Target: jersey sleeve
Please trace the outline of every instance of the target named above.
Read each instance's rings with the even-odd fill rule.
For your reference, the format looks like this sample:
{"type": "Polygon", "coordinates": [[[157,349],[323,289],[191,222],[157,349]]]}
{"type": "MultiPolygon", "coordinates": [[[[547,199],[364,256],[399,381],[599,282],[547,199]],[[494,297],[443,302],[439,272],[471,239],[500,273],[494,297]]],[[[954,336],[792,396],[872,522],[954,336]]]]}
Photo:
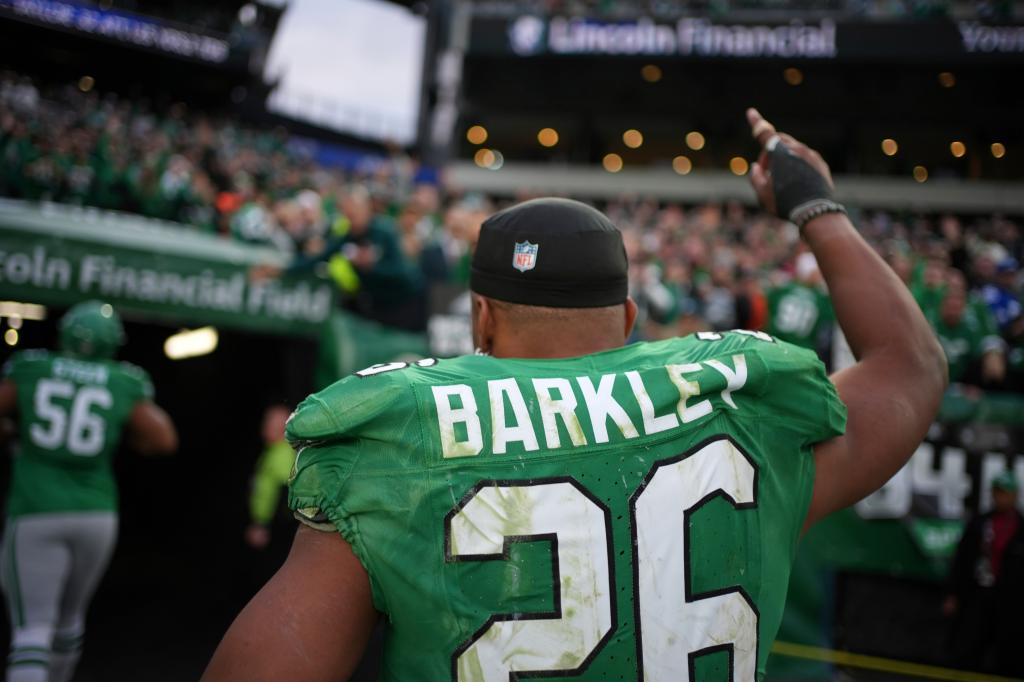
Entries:
{"type": "Polygon", "coordinates": [[[376,376],[349,377],[304,400],[290,417],[286,429],[286,438],[297,454],[289,486],[289,507],[300,521],[320,530],[338,530],[365,564],[366,555],[358,530],[358,525],[346,503],[346,489],[365,451],[379,434],[381,426],[401,391],[401,383],[392,376],[384,374],[376,376]]]}
{"type": "Polygon", "coordinates": [[[760,354],[768,371],[764,398],[771,411],[781,424],[798,434],[802,444],[808,445],[827,440],[845,432],[847,413],[846,407],[839,397],[834,385],[826,374],[824,365],[813,351],[784,342],[776,340],[761,345],[760,354]]]}
{"type": "Polygon", "coordinates": [[[132,403],[148,400],[154,399],[154,390],[152,382],[147,372],[143,369],[135,365],[128,363],[120,363],[120,368],[127,379],[127,386],[128,396],[132,403]]]}
{"type": "Polygon", "coordinates": [[[398,377],[399,371],[362,376],[358,374],[348,377],[305,399],[290,417],[286,427],[286,439],[296,448],[353,437],[374,428],[382,415],[386,413],[402,392],[403,385],[398,377]]]}
{"type": "Polygon", "coordinates": [[[12,354],[4,364],[0,373],[3,379],[10,379],[16,382],[20,376],[21,376],[33,366],[38,367],[40,362],[46,362],[50,357],[48,353],[44,350],[38,349],[30,349],[17,352],[12,354]]]}
{"type": "Polygon", "coordinates": [[[0,372],[2,379],[13,379],[17,369],[21,355],[21,353],[15,353],[5,361],[0,372]]]}

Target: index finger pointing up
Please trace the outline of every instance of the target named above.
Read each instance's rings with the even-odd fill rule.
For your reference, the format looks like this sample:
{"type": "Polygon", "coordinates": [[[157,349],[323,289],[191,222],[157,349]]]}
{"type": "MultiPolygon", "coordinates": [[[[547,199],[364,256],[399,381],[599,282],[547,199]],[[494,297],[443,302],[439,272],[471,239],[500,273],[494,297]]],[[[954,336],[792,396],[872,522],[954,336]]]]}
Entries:
{"type": "Polygon", "coordinates": [[[763,118],[759,112],[754,108],[749,108],[746,112],[747,120],[751,127],[751,134],[761,147],[765,147],[767,143],[776,133],[775,127],[763,118]]]}

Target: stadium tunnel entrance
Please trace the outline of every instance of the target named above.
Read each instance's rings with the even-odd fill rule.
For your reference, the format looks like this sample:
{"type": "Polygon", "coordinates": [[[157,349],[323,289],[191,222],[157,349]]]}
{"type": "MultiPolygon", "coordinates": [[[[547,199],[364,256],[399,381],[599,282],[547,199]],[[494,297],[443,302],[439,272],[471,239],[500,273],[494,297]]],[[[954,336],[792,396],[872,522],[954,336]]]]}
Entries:
{"type": "MultiPolygon", "coordinates": [[[[168,458],[145,458],[122,447],[114,462],[120,490],[120,529],[117,550],[89,611],[86,649],[75,680],[131,680],[143,669],[149,681],[197,679],[230,622],[285,557],[291,537],[282,537],[266,554],[250,549],[242,539],[247,522],[250,477],[263,447],[259,429],[264,409],[277,401],[293,406],[313,389],[312,376],[317,347],[314,341],[219,329],[219,345],[211,354],[174,362],[164,354],[164,341],[180,327],[129,318],[125,322],[127,341],[117,358],[143,367],[152,377],[157,401],[172,417],[180,435],[180,451],[168,458]]],[[[45,321],[23,323],[16,347],[2,346],[0,361],[16,350],[57,347],[57,322],[64,310],[51,308],[45,321]]],[[[0,490],[6,498],[10,475],[10,457],[2,458],[0,490]]],[[[7,621],[3,619],[1,640],[9,637],[7,621]]],[[[10,441],[2,447],[10,455],[10,441]]]]}

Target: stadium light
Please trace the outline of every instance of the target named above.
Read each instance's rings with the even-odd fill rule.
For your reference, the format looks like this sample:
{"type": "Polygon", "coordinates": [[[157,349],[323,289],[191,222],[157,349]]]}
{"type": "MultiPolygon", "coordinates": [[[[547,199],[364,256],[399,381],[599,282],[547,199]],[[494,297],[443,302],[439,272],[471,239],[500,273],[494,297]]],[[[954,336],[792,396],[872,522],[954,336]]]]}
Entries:
{"type": "Polygon", "coordinates": [[[491,150],[487,148],[479,148],[474,156],[474,162],[478,167],[485,168],[490,168],[495,163],[496,159],[495,153],[491,150]]]}
{"type": "Polygon", "coordinates": [[[920,183],[925,182],[928,178],[928,171],[924,166],[918,165],[913,168],[913,176],[916,181],[920,183]]]}
{"type": "Polygon", "coordinates": [[[884,138],[881,143],[881,148],[884,154],[888,156],[894,156],[898,151],[898,145],[896,141],[890,138],[884,138]]]}
{"type": "Polygon", "coordinates": [[[650,83],[654,83],[660,81],[662,77],[662,72],[661,68],[653,64],[647,64],[641,68],[641,75],[644,80],[650,83]]]}
{"type": "Polygon", "coordinates": [[[545,147],[554,147],[559,142],[559,135],[555,129],[547,127],[540,130],[537,135],[538,142],[545,147]]]}
{"type": "Polygon", "coordinates": [[[603,159],[602,164],[605,170],[612,173],[618,173],[623,167],[623,161],[620,155],[613,153],[608,153],[603,159]]]}
{"type": "Polygon", "coordinates": [[[956,76],[951,72],[945,71],[938,74],[938,80],[940,85],[944,88],[951,88],[955,86],[956,82],[956,76]]]}
{"type": "Polygon", "coordinates": [[[482,125],[473,125],[467,130],[466,135],[468,141],[473,144],[478,145],[484,143],[488,137],[488,132],[482,125]]]}
{"type": "Polygon", "coordinates": [[[209,326],[191,330],[183,330],[167,338],[164,344],[165,355],[171,360],[179,360],[208,354],[214,351],[217,347],[219,339],[218,333],[214,327],[209,326]]]}
{"type": "Polygon", "coordinates": [[[4,334],[4,340],[9,346],[13,346],[17,345],[19,338],[19,332],[15,329],[8,329],[4,334]]]}
{"type": "Polygon", "coordinates": [[[685,140],[688,147],[693,150],[698,151],[702,149],[705,145],[705,138],[699,131],[691,131],[686,134],[685,140]]]}
{"type": "Polygon", "coordinates": [[[622,138],[625,145],[630,148],[635,149],[640,147],[643,143],[643,136],[637,129],[629,129],[624,132],[622,138]]]}
{"type": "Polygon", "coordinates": [[[46,319],[47,310],[44,306],[36,304],[16,302],[14,301],[0,301],[0,317],[17,318],[34,321],[40,321],[46,319]]]}
{"type": "Polygon", "coordinates": [[[963,157],[966,151],[964,143],[958,140],[956,140],[950,143],[950,149],[951,153],[954,157],[959,158],[963,157]]]}
{"type": "Polygon", "coordinates": [[[800,69],[793,67],[789,67],[784,70],[783,75],[785,81],[792,86],[799,86],[803,81],[804,77],[802,72],[800,69]]]}
{"type": "Polygon", "coordinates": [[[683,155],[679,155],[674,158],[672,162],[673,171],[680,175],[687,175],[692,169],[692,163],[689,158],[683,155]]]}
{"type": "Polygon", "coordinates": [[[237,15],[238,20],[240,24],[247,27],[253,25],[258,18],[258,10],[256,6],[251,3],[247,3],[240,8],[237,15]]]}
{"type": "Polygon", "coordinates": [[[1002,143],[996,142],[991,145],[990,149],[993,157],[998,159],[1003,157],[1006,152],[1005,146],[1002,143]]]}
{"type": "Polygon", "coordinates": [[[748,162],[744,158],[736,156],[732,158],[729,163],[730,170],[734,175],[741,176],[746,174],[749,168],[748,162]]]}

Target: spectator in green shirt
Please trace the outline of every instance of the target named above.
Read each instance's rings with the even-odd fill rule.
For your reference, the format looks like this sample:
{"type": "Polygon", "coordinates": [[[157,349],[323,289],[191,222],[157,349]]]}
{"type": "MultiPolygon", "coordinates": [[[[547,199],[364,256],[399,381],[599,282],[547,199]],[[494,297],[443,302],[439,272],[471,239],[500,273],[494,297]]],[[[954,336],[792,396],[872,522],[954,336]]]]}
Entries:
{"type": "Polygon", "coordinates": [[[982,385],[994,385],[1002,382],[1006,372],[1004,342],[995,332],[995,325],[990,314],[979,306],[969,304],[964,278],[956,271],[951,271],[943,297],[936,313],[930,319],[947,357],[950,382],[976,383],[982,385]]]}
{"type": "Polygon", "coordinates": [[[921,277],[910,286],[911,292],[916,301],[926,316],[933,317],[940,306],[946,290],[946,274],[949,269],[948,258],[943,255],[932,255],[927,260],[924,265],[921,277]]]}

